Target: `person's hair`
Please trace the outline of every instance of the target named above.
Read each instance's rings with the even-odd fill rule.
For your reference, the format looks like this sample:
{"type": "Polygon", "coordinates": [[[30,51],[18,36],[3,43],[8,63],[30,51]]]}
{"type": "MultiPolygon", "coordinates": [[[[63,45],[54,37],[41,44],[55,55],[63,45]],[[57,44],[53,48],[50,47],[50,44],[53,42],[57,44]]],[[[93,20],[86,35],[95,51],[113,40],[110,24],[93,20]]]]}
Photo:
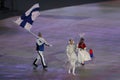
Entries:
{"type": "Polygon", "coordinates": [[[84,42],[84,38],[80,38],[79,44],[80,44],[84,42]]]}
{"type": "Polygon", "coordinates": [[[84,41],[84,38],[81,38],[80,41],[84,41]]]}
{"type": "Polygon", "coordinates": [[[73,39],[69,39],[68,43],[70,44],[72,40],[73,44],[74,44],[74,40],[73,39]]]}
{"type": "Polygon", "coordinates": [[[39,31],[38,36],[42,36],[41,31],[40,33],[39,31]]]}
{"type": "Polygon", "coordinates": [[[69,41],[72,41],[72,39],[69,39],[69,41]]]}

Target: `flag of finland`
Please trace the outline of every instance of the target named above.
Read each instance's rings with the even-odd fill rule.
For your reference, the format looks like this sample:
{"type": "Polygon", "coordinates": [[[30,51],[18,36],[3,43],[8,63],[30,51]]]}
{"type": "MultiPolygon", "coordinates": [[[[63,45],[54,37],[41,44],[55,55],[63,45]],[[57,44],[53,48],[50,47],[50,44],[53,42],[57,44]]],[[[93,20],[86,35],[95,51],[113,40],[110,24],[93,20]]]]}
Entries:
{"type": "Polygon", "coordinates": [[[30,30],[32,27],[32,25],[36,18],[40,15],[40,10],[39,12],[40,8],[38,3],[34,5],[20,17],[14,22],[16,23],[20,26],[26,29],[26,30],[30,31],[30,30]]]}

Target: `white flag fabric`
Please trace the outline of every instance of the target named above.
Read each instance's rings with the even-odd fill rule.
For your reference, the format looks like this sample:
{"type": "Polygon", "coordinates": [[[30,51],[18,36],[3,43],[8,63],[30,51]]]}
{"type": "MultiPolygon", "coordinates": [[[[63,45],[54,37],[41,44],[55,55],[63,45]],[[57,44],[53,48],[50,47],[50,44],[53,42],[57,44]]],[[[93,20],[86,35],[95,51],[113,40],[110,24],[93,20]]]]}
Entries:
{"type": "Polygon", "coordinates": [[[15,23],[22,27],[23,28],[24,28],[29,31],[30,31],[30,30],[32,27],[32,25],[35,20],[40,14],[40,8],[39,3],[38,3],[34,5],[20,17],[15,21],[15,23]]]}

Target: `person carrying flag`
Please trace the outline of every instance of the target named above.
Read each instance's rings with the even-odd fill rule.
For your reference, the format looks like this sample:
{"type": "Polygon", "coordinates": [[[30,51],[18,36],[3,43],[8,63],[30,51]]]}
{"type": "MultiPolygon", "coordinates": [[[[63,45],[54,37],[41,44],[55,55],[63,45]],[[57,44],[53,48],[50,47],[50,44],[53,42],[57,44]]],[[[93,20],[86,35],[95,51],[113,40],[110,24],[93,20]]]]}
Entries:
{"type": "Polygon", "coordinates": [[[50,44],[43,38],[41,33],[39,31],[38,36],[40,38],[37,38],[36,43],[36,48],[38,55],[36,59],[34,60],[33,64],[35,67],[36,69],[38,66],[38,62],[40,58],[41,60],[41,62],[44,70],[45,69],[47,68],[47,63],[46,65],[45,60],[43,54],[44,50],[44,46],[53,46],[50,44]]]}
{"type": "Polygon", "coordinates": [[[33,65],[36,67],[38,67],[37,63],[39,59],[41,59],[42,65],[44,69],[48,67],[47,66],[45,62],[43,54],[44,50],[44,45],[49,46],[53,46],[51,45],[43,38],[41,33],[38,33],[38,36],[35,34],[31,32],[32,25],[35,20],[40,14],[40,8],[39,3],[37,3],[35,4],[21,16],[15,21],[13,21],[21,27],[25,29],[30,32],[33,36],[37,37],[36,44],[36,48],[38,55],[36,59],[34,60],[33,65]]]}

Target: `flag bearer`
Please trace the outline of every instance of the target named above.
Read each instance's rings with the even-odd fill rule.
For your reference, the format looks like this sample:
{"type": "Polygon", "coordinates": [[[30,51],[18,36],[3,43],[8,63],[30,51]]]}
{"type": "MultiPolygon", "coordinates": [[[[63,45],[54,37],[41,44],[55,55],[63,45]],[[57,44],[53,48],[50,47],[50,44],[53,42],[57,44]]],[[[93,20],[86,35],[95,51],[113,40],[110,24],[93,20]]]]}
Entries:
{"type": "Polygon", "coordinates": [[[45,61],[43,53],[44,51],[44,46],[53,46],[50,44],[43,38],[41,33],[39,31],[38,36],[39,37],[36,41],[36,48],[38,55],[36,59],[34,60],[33,64],[37,69],[38,65],[37,62],[38,64],[39,59],[41,59],[41,62],[44,70],[45,69],[47,68],[47,65],[45,61]]]}

